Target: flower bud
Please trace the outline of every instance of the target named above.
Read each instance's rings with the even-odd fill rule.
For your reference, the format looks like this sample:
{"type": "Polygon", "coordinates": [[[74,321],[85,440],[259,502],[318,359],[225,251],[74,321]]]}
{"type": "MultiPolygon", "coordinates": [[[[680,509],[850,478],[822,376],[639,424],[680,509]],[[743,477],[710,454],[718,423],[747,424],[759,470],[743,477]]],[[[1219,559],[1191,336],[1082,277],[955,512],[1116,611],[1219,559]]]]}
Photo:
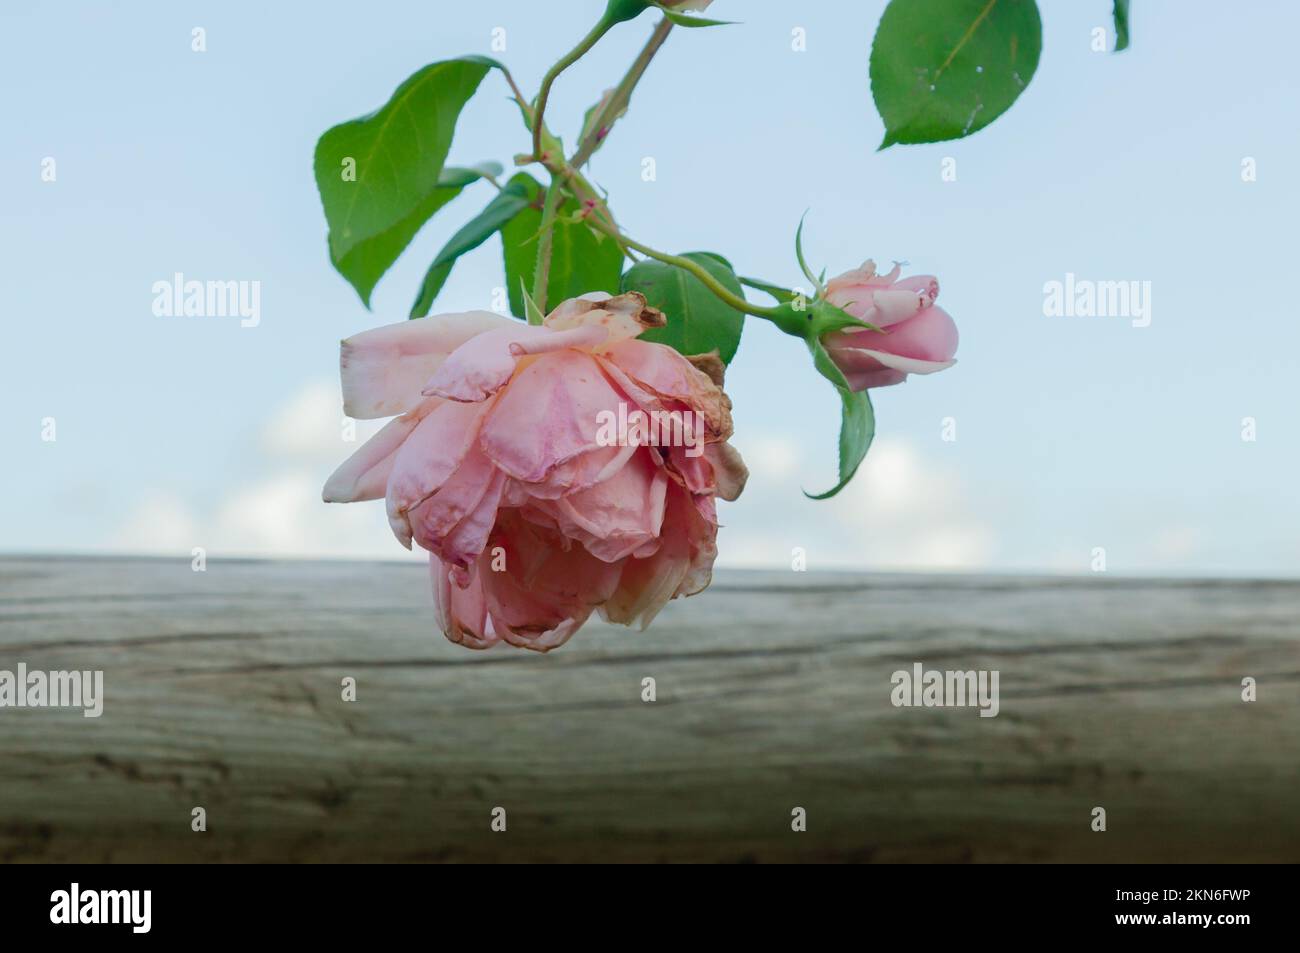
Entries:
{"type": "Polygon", "coordinates": [[[900,383],[911,373],[928,374],[951,367],[958,342],[957,328],[951,317],[934,303],[939,291],[936,278],[922,275],[899,280],[900,269],[897,264],[888,275],[877,275],[874,262],[868,260],[861,268],[844,273],[828,282],[825,299],[849,314],[882,329],[849,328],[825,335],[821,342],[854,391],[900,383]]]}

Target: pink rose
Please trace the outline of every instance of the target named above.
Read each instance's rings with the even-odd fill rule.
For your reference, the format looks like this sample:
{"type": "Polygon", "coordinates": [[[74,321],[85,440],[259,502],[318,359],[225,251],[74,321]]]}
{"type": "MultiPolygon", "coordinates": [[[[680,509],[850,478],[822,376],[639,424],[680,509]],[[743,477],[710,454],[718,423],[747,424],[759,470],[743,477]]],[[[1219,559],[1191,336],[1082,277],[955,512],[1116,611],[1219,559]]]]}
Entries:
{"type": "Polygon", "coordinates": [[[938,282],[933,276],[919,276],[898,280],[900,269],[897,264],[887,276],[877,275],[874,262],[867,260],[860,269],[849,271],[828,282],[825,299],[848,313],[884,329],[884,333],[865,329],[850,329],[826,335],[822,340],[835,364],[843,371],[853,391],[899,383],[910,373],[929,374],[952,366],[958,342],[957,328],[951,317],[934,303],[938,293],[938,282]]]}
{"type": "Polygon", "coordinates": [[[715,497],[735,500],[748,476],[742,461],[726,441],[732,431],[729,401],[721,389],[721,364],[714,355],[688,359],[665,345],[636,340],[642,330],[665,322],[639,293],[595,294],[565,301],[537,327],[485,311],[442,315],[369,330],[342,342],[341,371],[345,413],[357,419],[397,415],[332,475],[322,493],[327,503],[385,498],[390,525],[401,543],[427,549],[439,621],[446,638],[471,648],[486,648],[501,640],[543,652],[564,643],[597,608],[608,621],[645,627],[670,599],[699,592],[709,584],[716,549],[715,497]],[[607,424],[621,412],[697,422],[695,429],[663,429],[611,442],[607,424]]]}

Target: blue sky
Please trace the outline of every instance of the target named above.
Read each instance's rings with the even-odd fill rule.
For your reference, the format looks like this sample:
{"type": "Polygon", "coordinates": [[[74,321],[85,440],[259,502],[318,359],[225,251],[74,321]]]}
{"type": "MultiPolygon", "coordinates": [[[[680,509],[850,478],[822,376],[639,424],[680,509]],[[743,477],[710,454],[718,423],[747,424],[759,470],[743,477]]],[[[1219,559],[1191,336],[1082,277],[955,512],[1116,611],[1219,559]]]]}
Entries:
{"type": "MultiPolygon", "coordinates": [[[[715,0],[711,13],[743,25],[673,33],[591,171],[628,233],[660,249],[720,251],[744,272],[795,285],[792,231],[806,208],[808,258],[834,275],[870,257],[936,275],[963,337],[954,369],[876,392],[878,443],[855,484],[833,503],[811,503],[798,492],[832,483],[838,405],[797,344],[753,319],[729,374],[740,448],[754,473],[745,498],[723,510],[722,564],[780,566],[801,546],[811,568],[843,567],[1088,572],[1099,546],[1112,573],[1287,575],[1300,573],[1296,384],[1300,331],[1284,279],[1292,270],[1300,146],[1293,44],[1300,8],[1285,2],[1239,4],[1135,0],[1130,51],[1093,53],[1092,29],[1109,26],[1110,1],[1043,2],[1044,48],[1037,76],[1008,114],[967,141],[875,151],[883,131],[867,86],[868,49],[883,3],[715,0]],[[1065,278],[1150,281],[1152,322],[1044,315],[1044,284],[1065,278]],[[1255,160],[1258,181],[1242,182],[1243,158],[1255,160]],[[940,176],[944,157],[956,159],[956,182],[940,176]],[[654,157],[657,180],[642,181],[643,158],[654,157]],[[806,51],[791,50],[793,28],[806,31],[806,51]],[[940,439],[946,417],[956,419],[956,441],[940,439]],[[1242,440],[1244,417],[1256,419],[1257,439],[1242,440]]],[[[505,60],[525,89],[594,22],[604,1],[480,3],[6,3],[0,15],[0,76],[7,90],[6,147],[0,154],[8,346],[0,433],[8,466],[0,547],[7,551],[101,551],[402,557],[377,504],[325,507],[318,485],[352,446],[340,438],[336,342],[352,332],[403,318],[430,256],[490,196],[482,185],[442,210],[378,287],[370,314],[327,262],[324,221],[311,173],[312,146],[326,127],[377,108],[401,80],[430,61],[489,50],[494,28],[505,28],[505,60]],[[261,321],[155,316],[151,286],[173,276],[261,282],[261,321]],[[191,51],[192,28],[205,29],[207,52],[191,51]],[[57,180],[41,181],[44,158],[56,160],[57,180]],[[42,421],[53,417],[57,440],[42,440],[42,421]]],[[[558,82],[547,117],[572,142],[584,110],[617,79],[652,27],[649,16],[620,28],[558,82]]],[[[451,162],[510,161],[527,143],[495,73],[462,114],[451,162]]],[[[459,263],[436,310],[486,308],[503,278],[495,239],[459,263]]]]}

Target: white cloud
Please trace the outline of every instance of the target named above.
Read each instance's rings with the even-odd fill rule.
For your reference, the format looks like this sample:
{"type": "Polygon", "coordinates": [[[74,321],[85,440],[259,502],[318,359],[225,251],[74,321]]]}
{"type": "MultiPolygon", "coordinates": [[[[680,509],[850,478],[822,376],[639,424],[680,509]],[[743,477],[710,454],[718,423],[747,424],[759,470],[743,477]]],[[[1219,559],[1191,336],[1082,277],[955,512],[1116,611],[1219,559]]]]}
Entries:
{"type": "Polygon", "coordinates": [[[114,537],[117,550],[155,553],[188,552],[192,546],[203,546],[211,556],[230,555],[377,558],[400,558],[412,556],[391,535],[381,501],[351,504],[325,504],[321,499],[321,486],[332,470],[383,425],[384,421],[355,421],[355,429],[346,428],[336,385],[322,381],[307,383],[271,415],[258,440],[263,472],[219,501],[185,501],[173,496],[148,495],[131,511],[114,537]]]}
{"type": "Polygon", "coordinates": [[[349,453],[383,425],[383,420],[353,421],[343,415],[338,385],[325,381],[315,381],[304,386],[271,415],[261,434],[260,445],[267,457],[319,462],[335,465],[344,458],[340,455],[349,453]]]}
{"type": "Polygon", "coordinates": [[[720,565],[789,567],[795,546],[805,550],[808,569],[849,568],[898,569],[978,569],[987,567],[995,550],[995,529],[975,512],[955,468],[927,460],[908,443],[892,438],[878,438],[851,484],[829,501],[810,501],[801,493],[801,482],[807,479],[796,463],[809,457],[790,447],[774,454],[771,437],[755,440],[756,452],[742,446],[752,477],[742,500],[725,508],[720,543],[720,565]]]}
{"type": "Polygon", "coordinates": [[[197,520],[184,501],[169,493],[149,492],[130,511],[110,542],[110,547],[118,551],[137,552],[188,552],[191,547],[202,544],[196,541],[200,535],[197,520]]]}
{"type": "Polygon", "coordinates": [[[1150,545],[1149,561],[1157,566],[1192,564],[1203,548],[1205,534],[1201,528],[1187,525],[1175,525],[1164,528],[1156,534],[1150,545]]]}
{"type": "MultiPolygon", "coordinates": [[[[722,506],[719,565],[787,567],[794,547],[806,550],[808,568],[973,569],[986,567],[995,547],[995,532],[973,509],[954,466],[926,460],[911,444],[892,438],[879,438],[852,483],[831,501],[810,501],[800,491],[809,481],[807,462],[814,458],[789,436],[766,434],[747,439],[741,447],[752,475],[742,500],[722,506]]],[[[311,381],[272,413],[259,439],[261,473],[217,501],[184,501],[174,496],[146,497],[133,509],[116,536],[119,548],[140,552],[188,552],[192,546],[205,546],[210,556],[233,555],[376,558],[414,558],[390,534],[381,501],[351,504],[323,504],[319,491],[330,472],[384,422],[357,421],[355,440],[348,442],[335,385],[311,381]]]]}
{"type": "Polygon", "coordinates": [[[779,436],[763,435],[745,443],[743,455],[749,470],[780,478],[795,476],[800,459],[800,449],[793,441],[779,436]]]}
{"type": "Polygon", "coordinates": [[[320,495],[322,480],[318,471],[307,469],[285,470],[238,491],[221,505],[212,526],[212,547],[222,551],[268,555],[329,556],[350,556],[360,558],[395,558],[406,554],[389,531],[381,501],[343,505],[322,503],[320,495]]]}

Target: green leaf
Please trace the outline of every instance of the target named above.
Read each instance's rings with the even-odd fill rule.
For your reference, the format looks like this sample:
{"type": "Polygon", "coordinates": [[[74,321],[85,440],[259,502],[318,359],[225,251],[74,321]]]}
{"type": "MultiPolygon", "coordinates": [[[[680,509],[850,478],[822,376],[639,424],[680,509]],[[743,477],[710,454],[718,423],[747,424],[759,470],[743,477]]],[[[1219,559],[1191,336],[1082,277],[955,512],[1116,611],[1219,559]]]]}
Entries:
{"type": "Polygon", "coordinates": [[[408,315],[409,319],[423,318],[430,313],[433,303],[448,279],[455,263],[453,259],[444,262],[431,264],[423,279],[415,300],[408,315]]]}
{"type": "Polygon", "coordinates": [[[1032,79],[1041,53],[1041,22],[1035,0],[891,0],[881,19],[874,38],[870,60],[871,93],[887,131],[880,149],[896,143],[923,143],[963,138],[988,125],[1010,107],[1032,79]]]}
{"type": "Polygon", "coordinates": [[[443,186],[442,173],[459,113],[494,62],[480,56],[434,63],[418,71],[400,85],[385,105],[370,115],[335,126],[322,135],[315,149],[314,172],[329,228],[329,251],[335,268],[352,284],[368,308],[371,290],[430,216],[460,191],[456,186],[443,186]]]}
{"type": "Polygon", "coordinates": [[[854,393],[822,342],[825,335],[849,327],[877,329],[819,298],[812,302],[810,307],[796,307],[793,302],[783,302],[768,313],[769,320],[785,333],[802,338],[813,357],[815,367],[835,388],[840,398],[842,411],[839,441],[839,481],[831,489],[819,494],[804,493],[812,499],[825,499],[834,496],[851,480],[870,447],[875,431],[874,412],[866,390],[854,393]]]}
{"type": "Polygon", "coordinates": [[[439,178],[439,187],[454,186],[465,186],[481,179],[495,179],[503,173],[503,167],[500,162],[489,161],[466,167],[444,167],[439,178]]]}
{"type": "Polygon", "coordinates": [[[701,27],[721,25],[733,25],[735,21],[726,21],[690,16],[675,10],[661,3],[650,4],[663,12],[664,16],[676,25],[687,27],[701,27]]]}
{"type": "Polygon", "coordinates": [[[805,493],[810,499],[821,500],[833,497],[849,483],[869,449],[875,433],[874,411],[867,391],[852,392],[843,374],[835,364],[818,337],[808,337],[807,342],[818,371],[834,385],[841,400],[842,409],[839,441],[838,482],[833,488],[818,494],[805,493]]]}
{"type": "Polygon", "coordinates": [[[408,221],[369,240],[357,244],[344,254],[337,256],[331,254],[334,266],[354,287],[365,306],[369,309],[371,294],[380,278],[400,255],[423,223],[439,209],[460,194],[466,185],[443,185],[441,181],[426,201],[421,203],[408,221]]]}
{"type": "Polygon", "coordinates": [[[1113,52],[1119,52],[1129,47],[1129,0],[1114,0],[1113,9],[1113,14],[1116,36],[1116,42],[1113,52]]]}
{"type": "MultiPolygon", "coordinates": [[[[550,310],[563,301],[591,291],[618,293],[623,260],[622,252],[612,238],[599,236],[585,223],[564,220],[580,212],[581,206],[576,200],[570,199],[563,204],[554,226],[551,263],[547,286],[546,306],[550,310]]],[[[544,188],[527,173],[519,173],[510,182],[521,182],[527,190],[530,202],[501,229],[508,292],[512,314],[523,319],[527,317],[525,299],[519,292],[521,279],[527,289],[533,288],[537,254],[537,238],[541,228],[541,206],[544,188]]]]}
{"type": "MultiPolygon", "coordinates": [[[[716,349],[724,363],[729,363],[737,352],[745,315],[723,303],[699,279],[679,267],[654,260],[645,260],[634,265],[622,277],[622,291],[641,291],[650,305],[664,312],[667,319],[667,326],[644,331],[639,339],[667,344],[685,355],[701,354],[716,349]]],[[[692,252],[681,256],[698,263],[730,291],[743,298],[743,290],[730,265],[722,257],[706,252],[692,252]]]]}
{"type": "Polygon", "coordinates": [[[410,314],[412,318],[422,317],[428,314],[436,297],[446,280],[456,260],[462,255],[480,245],[529,205],[530,195],[525,180],[532,181],[529,175],[521,173],[513,177],[482,211],[454,234],[437,254],[429,266],[410,314]]]}

